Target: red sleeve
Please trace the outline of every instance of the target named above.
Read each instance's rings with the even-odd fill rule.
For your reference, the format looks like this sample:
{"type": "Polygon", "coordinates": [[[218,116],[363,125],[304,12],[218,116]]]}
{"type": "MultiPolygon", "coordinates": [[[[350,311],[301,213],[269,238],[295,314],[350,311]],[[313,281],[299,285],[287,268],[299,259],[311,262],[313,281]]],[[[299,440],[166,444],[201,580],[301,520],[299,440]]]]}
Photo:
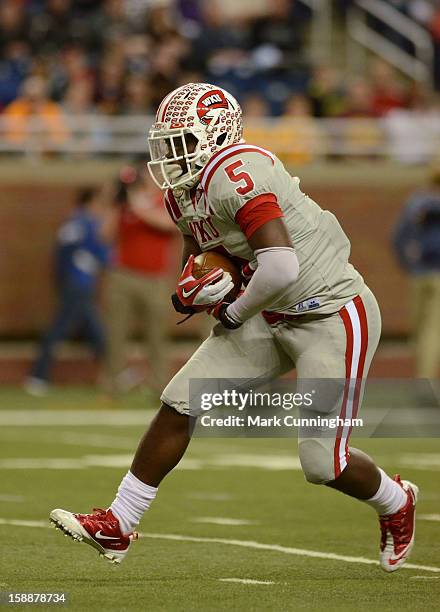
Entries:
{"type": "Polygon", "coordinates": [[[257,196],[248,201],[235,215],[235,220],[245,235],[248,240],[256,230],[269,221],[273,219],[279,218],[284,216],[282,211],[278,204],[276,196],[272,193],[265,193],[257,196]]]}

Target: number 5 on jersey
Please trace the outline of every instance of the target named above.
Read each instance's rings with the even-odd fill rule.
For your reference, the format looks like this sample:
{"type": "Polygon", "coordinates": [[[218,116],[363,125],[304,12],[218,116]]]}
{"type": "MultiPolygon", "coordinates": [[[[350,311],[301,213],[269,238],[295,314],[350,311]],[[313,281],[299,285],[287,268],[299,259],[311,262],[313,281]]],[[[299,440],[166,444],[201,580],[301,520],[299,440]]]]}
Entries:
{"type": "Polygon", "coordinates": [[[244,182],[244,185],[238,187],[234,190],[240,195],[244,195],[253,190],[255,185],[251,177],[248,173],[243,171],[237,173],[237,170],[245,164],[240,160],[238,160],[228,165],[224,170],[228,177],[233,183],[237,183],[244,182]]]}

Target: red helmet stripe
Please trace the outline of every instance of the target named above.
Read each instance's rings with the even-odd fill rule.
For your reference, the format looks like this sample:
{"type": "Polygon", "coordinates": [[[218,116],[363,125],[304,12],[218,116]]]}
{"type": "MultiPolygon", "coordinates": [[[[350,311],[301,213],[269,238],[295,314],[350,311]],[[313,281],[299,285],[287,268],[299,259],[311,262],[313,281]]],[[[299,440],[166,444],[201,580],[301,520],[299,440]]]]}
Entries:
{"type": "Polygon", "coordinates": [[[161,103],[158,109],[157,114],[158,119],[162,122],[164,121],[165,117],[166,111],[169,105],[175,94],[176,94],[187,86],[188,85],[184,85],[174,90],[168,94],[161,103]],[[161,114],[161,118],[159,119],[160,114],[161,114]],[[163,110],[161,112],[161,110],[163,106],[163,110]]]}

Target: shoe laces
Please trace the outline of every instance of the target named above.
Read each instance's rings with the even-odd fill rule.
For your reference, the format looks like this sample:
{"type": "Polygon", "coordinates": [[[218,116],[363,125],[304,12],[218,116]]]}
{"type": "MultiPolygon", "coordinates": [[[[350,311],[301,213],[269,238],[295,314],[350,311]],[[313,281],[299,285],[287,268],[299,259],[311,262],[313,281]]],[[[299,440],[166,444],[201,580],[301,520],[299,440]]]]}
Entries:
{"type": "Polygon", "coordinates": [[[100,516],[105,515],[107,514],[107,510],[100,508],[93,508],[92,512],[94,516],[95,515],[100,516]]]}
{"type": "Polygon", "coordinates": [[[408,535],[405,528],[406,507],[393,515],[385,516],[380,516],[380,521],[382,536],[386,538],[386,533],[389,531],[397,543],[407,543],[408,539],[408,535]]]}
{"type": "MultiPolygon", "coordinates": [[[[101,520],[105,518],[108,514],[108,510],[100,508],[93,508],[93,516],[97,516],[96,517],[97,520],[101,520]]],[[[127,536],[131,541],[139,539],[139,535],[138,532],[134,531],[132,533],[126,534],[126,538],[127,536]]],[[[113,520],[117,521],[117,518],[113,520]]]]}

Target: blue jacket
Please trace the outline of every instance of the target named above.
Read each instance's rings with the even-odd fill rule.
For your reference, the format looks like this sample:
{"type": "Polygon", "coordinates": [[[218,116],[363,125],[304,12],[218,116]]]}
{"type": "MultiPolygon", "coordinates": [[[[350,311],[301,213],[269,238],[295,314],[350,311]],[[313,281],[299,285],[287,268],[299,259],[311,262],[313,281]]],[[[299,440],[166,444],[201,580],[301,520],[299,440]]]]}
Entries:
{"type": "Polygon", "coordinates": [[[58,230],[55,257],[55,269],[57,284],[61,287],[67,286],[86,289],[93,289],[96,285],[98,275],[102,267],[107,265],[109,258],[109,250],[99,237],[97,220],[85,210],[79,210],[74,212],[58,230]]]}
{"type": "Polygon", "coordinates": [[[435,272],[440,272],[440,193],[426,191],[414,194],[408,201],[394,230],[393,243],[399,261],[403,268],[413,274],[423,274],[435,272]]]}

